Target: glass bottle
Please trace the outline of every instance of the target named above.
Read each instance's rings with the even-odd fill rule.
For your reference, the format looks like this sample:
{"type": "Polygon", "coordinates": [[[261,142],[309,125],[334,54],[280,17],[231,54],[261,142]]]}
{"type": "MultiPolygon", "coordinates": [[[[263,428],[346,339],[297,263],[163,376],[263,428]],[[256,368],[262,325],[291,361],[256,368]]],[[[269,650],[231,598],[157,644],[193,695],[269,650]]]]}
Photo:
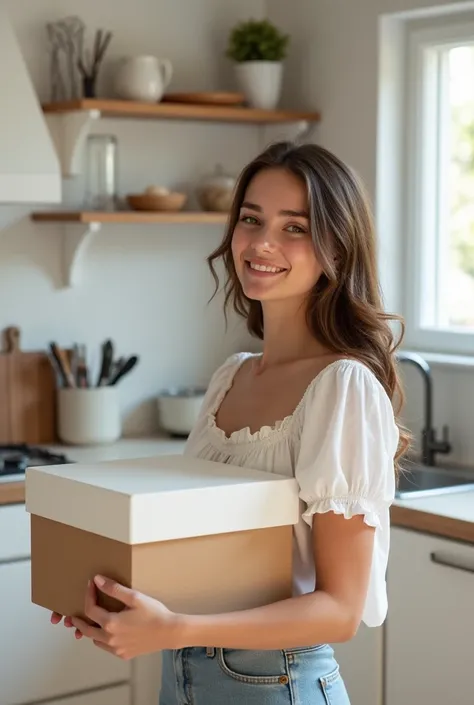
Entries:
{"type": "Polygon", "coordinates": [[[112,211],[117,209],[117,167],[118,145],[116,137],[112,135],[90,135],[87,140],[86,149],[85,194],[85,209],[99,211],[112,211]]]}

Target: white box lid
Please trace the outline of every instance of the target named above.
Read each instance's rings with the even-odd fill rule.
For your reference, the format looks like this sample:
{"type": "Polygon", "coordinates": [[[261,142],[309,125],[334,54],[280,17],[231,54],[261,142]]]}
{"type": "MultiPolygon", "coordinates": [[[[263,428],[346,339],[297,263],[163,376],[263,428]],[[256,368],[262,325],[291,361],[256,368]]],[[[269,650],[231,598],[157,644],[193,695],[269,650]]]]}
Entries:
{"type": "Polygon", "coordinates": [[[129,544],[136,544],[271,527],[297,524],[300,512],[297,482],[291,477],[194,458],[190,456],[176,454],[136,459],[115,460],[93,464],[73,464],[28,468],[26,472],[26,510],[30,513],[129,544]]]}

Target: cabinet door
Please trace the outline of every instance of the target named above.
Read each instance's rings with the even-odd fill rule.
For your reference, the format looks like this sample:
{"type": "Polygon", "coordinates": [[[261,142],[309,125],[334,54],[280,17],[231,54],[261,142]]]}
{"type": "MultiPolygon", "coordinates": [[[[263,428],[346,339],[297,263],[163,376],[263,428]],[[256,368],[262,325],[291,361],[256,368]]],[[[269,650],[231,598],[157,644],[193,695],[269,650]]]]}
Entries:
{"type": "Polygon", "coordinates": [[[382,699],[383,653],[383,628],[368,628],[362,623],[356,635],[350,642],[333,645],[336,659],[340,666],[341,671],[352,705],[381,705],[382,699]]]}
{"type": "Polygon", "coordinates": [[[19,705],[48,699],[102,686],[128,681],[131,673],[131,663],[119,659],[96,647],[88,640],[75,640],[72,631],[61,625],[55,627],[50,624],[48,611],[31,603],[30,590],[30,560],[0,564],[0,637],[2,646],[0,664],[0,705],[19,705]]]}
{"type": "Polygon", "coordinates": [[[406,705],[410,703],[428,703],[432,705],[464,705],[473,701],[472,684],[472,670],[474,647],[474,547],[397,528],[392,530],[392,544],[388,575],[389,599],[389,613],[386,625],[386,705],[406,705]]]}
{"type": "Polygon", "coordinates": [[[114,687],[92,692],[85,693],[67,698],[41,703],[41,705],[132,705],[131,696],[131,687],[125,684],[124,686],[114,687]]]}
{"type": "Polygon", "coordinates": [[[26,512],[24,504],[0,506],[0,563],[2,562],[30,557],[30,515],[26,512]]]}
{"type": "Polygon", "coordinates": [[[158,705],[160,689],[161,687],[162,662],[161,652],[145,655],[134,659],[133,664],[133,705],[158,705]]]}

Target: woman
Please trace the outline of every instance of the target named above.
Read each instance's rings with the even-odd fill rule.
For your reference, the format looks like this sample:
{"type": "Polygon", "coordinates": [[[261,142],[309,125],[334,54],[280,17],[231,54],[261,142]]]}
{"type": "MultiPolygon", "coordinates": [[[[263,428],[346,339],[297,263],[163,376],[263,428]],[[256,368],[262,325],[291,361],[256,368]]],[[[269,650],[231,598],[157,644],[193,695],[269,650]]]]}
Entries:
{"type": "MultiPolygon", "coordinates": [[[[377,283],[373,225],[367,200],[354,174],[331,153],[315,145],[294,146],[286,143],[271,146],[242,171],[227,232],[221,245],[208,259],[218,285],[213,263],[222,258],[227,274],[226,299],[245,320],[251,333],[263,340],[263,354],[243,353],[231,356],[213,375],[199,419],[187,442],[186,453],[203,458],[296,476],[300,490],[302,516],[294,531],[294,597],[267,606],[234,613],[197,616],[172,614],[162,603],[98,576],[87,592],[86,614],[97,627],[75,618],[64,620],[80,636],[92,638],[96,645],[126,659],[164,649],[161,705],[223,705],[349,704],[349,699],[330,644],[350,640],[363,620],[370,627],[383,623],[387,609],[385,577],[389,545],[389,507],[394,497],[397,462],[408,442],[404,431],[396,422],[392,403],[399,387],[393,356],[395,348],[387,314],[382,311],[377,283]],[[129,608],[112,615],[96,605],[96,589],[117,597],[129,608]]],[[[62,618],[54,613],[51,620],[57,624],[62,618]]]]}

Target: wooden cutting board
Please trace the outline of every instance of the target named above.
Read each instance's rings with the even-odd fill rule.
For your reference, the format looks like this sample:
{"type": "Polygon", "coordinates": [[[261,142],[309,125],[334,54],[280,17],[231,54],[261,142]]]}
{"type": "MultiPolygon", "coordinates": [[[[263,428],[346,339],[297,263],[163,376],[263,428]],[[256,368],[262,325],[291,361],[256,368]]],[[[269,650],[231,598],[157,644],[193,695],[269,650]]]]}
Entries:
{"type": "Polygon", "coordinates": [[[3,351],[0,355],[0,444],[21,443],[38,444],[56,442],[56,376],[46,351],[31,352],[20,350],[20,328],[10,327],[4,331],[3,351]]]}

